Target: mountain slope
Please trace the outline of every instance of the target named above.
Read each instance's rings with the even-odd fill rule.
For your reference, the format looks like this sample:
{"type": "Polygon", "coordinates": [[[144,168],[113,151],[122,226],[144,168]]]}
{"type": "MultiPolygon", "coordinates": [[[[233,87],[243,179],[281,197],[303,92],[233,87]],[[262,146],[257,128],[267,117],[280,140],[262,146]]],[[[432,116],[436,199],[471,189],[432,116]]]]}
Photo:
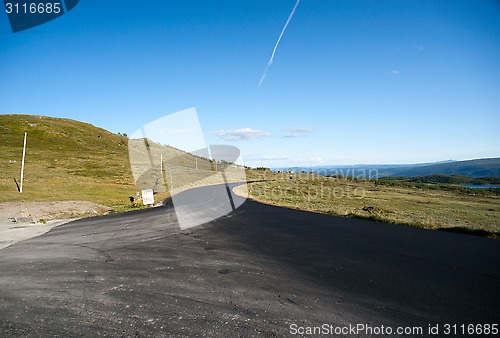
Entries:
{"type": "Polygon", "coordinates": [[[337,176],[335,175],[346,176],[361,177],[374,179],[386,176],[389,176],[400,170],[420,167],[444,163],[451,163],[456,161],[450,160],[428,163],[404,164],[366,164],[344,165],[331,165],[307,167],[291,167],[273,168],[274,171],[287,171],[292,170],[297,173],[302,172],[311,172],[323,176],[337,176]]]}
{"type": "Polygon", "coordinates": [[[174,192],[200,184],[208,184],[223,183],[221,171],[223,169],[228,181],[241,181],[245,179],[244,172],[227,164],[219,164],[217,168],[212,161],[207,158],[193,155],[172,147],[158,144],[148,139],[129,139],[89,124],[67,119],[25,115],[0,115],[0,202],[15,201],[42,201],[85,200],[109,206],[129,204],[129,198],[142,189],[151,188],[162,198],[168,197],[167,187],[174,192]],[[23,194],[18,193],[22,155],[24,132],[28,132],[23,194]],[[132,167],[137,177],[135,183],[132,171],[132,167]]]}
{"type": "Polygon", "coordinates": [[[89,124],[71,120],[29,115],[0,115],[0,202],[9,201],[49,201],[75,199],[86,200],[108,205],[127,203],[128,199],[136,190],[129,165],[127,138],[96,127],[89,124]],[[24,132],[28,132],[23,193],[18,193],[15,180],[19,183],[24,132]]]}
{"type": "Polygon", "coordinates": [[[454,175],[459,175],[477,178],[478,177],[483,177],[500,176],[500,158],[490,158],[488,159],[481,159],[464,161],[460,161],[448,163],[443,163],[425,166],[398,170],[394,171],[391,176],[421,176],[437,174],[454,175]]]}
{"type": "Polygon", "coordinates": [[[455,161],[449,160],[441,162],[431,163],[403,164],[366,164],[333,166],[299,167],[281,168],[275,168],[272,170],[292,170],[295,172],[312,172],[319,175],[326,176],[333,176],[337,175],[370,178],[379,178],[387,176],[405,176],[410,177],[432,175],[437,174],[466,176],[474,178],[485,177],[500,177],[500,158],[489,158],[487,159],[482,159],[463,161],[455,161]]]}

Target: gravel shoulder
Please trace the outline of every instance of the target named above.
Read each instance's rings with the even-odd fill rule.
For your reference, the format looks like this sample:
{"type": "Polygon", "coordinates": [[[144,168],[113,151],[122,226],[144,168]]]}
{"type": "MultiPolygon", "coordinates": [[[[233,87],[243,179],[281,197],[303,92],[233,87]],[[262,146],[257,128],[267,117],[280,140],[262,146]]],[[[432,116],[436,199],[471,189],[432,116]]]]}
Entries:
{"type": "Polygon", "coordinates": [[[17,242],[29,239],[38,236],[47,232],[52,228],[83,217],[102,215],[108,212],[109,208],[105,206],[90,202],[82,201],[61,201],[59,202],[10,202],[0,203],[0,249],[5,248],[17,242]]]}

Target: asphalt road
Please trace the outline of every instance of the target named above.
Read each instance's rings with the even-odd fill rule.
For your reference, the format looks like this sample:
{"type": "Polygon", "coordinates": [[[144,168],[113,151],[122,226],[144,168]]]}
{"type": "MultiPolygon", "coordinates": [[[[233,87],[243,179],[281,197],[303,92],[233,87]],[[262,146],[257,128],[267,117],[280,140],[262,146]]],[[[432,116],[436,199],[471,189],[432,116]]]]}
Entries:
{"type": "MultiPolygon", "coordinates": [[[[428,327],[439,325],[439,336],[444,336],[444,324],[456,324],[459,332],[462,324],[495,324],[500,320],[500,241],[452,233],[425,230],[355,219],[342,218],[274,207],[247,201],[240,208],[218,219],[194,228],[180,230],[171,202],[165,207],[75,221],[53,229],[42,236],[18,243],[0,251],[0,336],[203,336],[229,337],[238,336],[292,336],[293,328],[327,324],[339,327],[362,324],[372,328],[422,327],[423,335],[428,335],[428,327]]],[[[195,201],[198,207],[224,190],[206,187],[183,193],[180,200],[195,201]]],[[[359,331],[355,335],[364,336],[368,331],[359,331]]]]}

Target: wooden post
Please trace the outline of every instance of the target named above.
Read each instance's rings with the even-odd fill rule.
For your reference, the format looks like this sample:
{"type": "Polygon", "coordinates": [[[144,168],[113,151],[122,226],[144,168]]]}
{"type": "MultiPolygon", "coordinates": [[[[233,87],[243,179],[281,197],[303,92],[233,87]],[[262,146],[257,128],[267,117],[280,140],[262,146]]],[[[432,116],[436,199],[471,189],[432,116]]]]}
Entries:
{"type": "Polygon", "coordinates": [[[160,154],[160,171],[162,178],[163,176],[163,156],[164,155],[160,154]]]}
{"type": "Polygon", "coordinates": [[[23,186],[24,168],[25,160],[26,148],[27,136],[27,132],[25,132],[24,139],[23,153],[22,160],[21,174],[19,191],[21,194],[23,190],[23,186]]]}
{"type": "Polygon", "coordinates": [[[197,157],[195,157],[196,165],[196,171],[198,171],[198,162],[197,157]]]}

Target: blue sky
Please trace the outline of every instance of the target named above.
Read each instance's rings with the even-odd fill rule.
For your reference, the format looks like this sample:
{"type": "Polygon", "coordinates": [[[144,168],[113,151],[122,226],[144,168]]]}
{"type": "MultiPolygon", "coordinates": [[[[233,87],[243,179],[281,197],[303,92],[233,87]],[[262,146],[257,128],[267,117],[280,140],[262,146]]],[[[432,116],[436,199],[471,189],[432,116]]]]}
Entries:
{"type": "Polygon", "coordinates": [[[0,13],[0,114],[17,113],[62,117],[85,121],[112,131],[131,134],[140,127],[171,113],[195,106],[207,144],[231,144],[240,148],[247,165],[273,167],[299,165],[429,162],[450,159],[459,160],[500,156],[500,3],[496,1],[411,1],[301,0],[280,42],[261,87],[259,83],[279,35],[297,0],[175,1],[82,0],[73,10],[52,22],[21,32],[11,33],[6,13],[0,13]]]}

